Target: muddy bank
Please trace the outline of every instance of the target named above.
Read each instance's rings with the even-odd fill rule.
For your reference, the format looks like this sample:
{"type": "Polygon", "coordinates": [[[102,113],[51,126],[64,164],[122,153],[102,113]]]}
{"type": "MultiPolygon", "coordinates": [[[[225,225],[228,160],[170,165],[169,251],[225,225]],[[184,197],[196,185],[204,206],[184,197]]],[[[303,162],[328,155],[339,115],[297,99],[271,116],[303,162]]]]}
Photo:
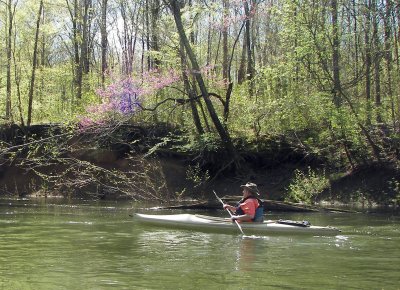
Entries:
{"type": "Polygon", "coordinates": [[[315,156],[311,156],[282,136],[272,139],[262,140],[255,150],[253,146],[246,146],[243,140],[236,140],[238,152],[241,158],[241,171],[222,170],[225,160],[224,150],[181,150],[186,144],[171,139],[171,134],[181,134],[173,128],[166,126],[121,126],[105,132],[87,132],[77,134],[59,126],[47,125],[37,125],[22,129],[15,126],[1,129],[2,149],[0,156],[0,194],[24,196],[34,194],[54,194],[73,197],[88,196],[94,198],[112,199],[123,198],[153,198],[162,201],[191,199],[206,200],[210,198],[214,189],[220,196],[240,195],[240,185],[248,181],[257,183],[261,193],[261,198],[279,202],[285,199],[288,186],[292,180],[296,169],[304,170],[309,167],[321,172],[327,168],[331,172],[335,172],[335,178],[331,179],[329,188],[320,194],[317,200],[349,202],[358,202],[388,204],[400,197],[400,172],[395,163],[373,163],[358,167],[352,171],[342,173],[315,156]]]}

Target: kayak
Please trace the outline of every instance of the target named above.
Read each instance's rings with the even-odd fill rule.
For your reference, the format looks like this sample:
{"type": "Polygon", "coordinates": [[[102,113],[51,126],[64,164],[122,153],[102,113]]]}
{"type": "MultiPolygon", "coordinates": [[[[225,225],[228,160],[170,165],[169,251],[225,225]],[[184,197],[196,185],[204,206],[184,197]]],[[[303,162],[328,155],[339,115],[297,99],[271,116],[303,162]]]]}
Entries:
{"type": "MultiPolygon", "coordinates": [[[[232,232],[239,232],[238,226],[229,219],[195,214],[180,214],[158,215],[143,214],[137,213],[135,216],[137,220],[144,224],[174,228],[180,228],[203,231],[232,232]]],[[[322,235],[336,235],[340,233],[340,230],[336,228],[327,226],[314,226],[304,221],[279,220],[275,221],[271,220],[267,220],[262,223],[244,222],[240,223],[244,233],[249,234],[299,234],[322,235]]]]}

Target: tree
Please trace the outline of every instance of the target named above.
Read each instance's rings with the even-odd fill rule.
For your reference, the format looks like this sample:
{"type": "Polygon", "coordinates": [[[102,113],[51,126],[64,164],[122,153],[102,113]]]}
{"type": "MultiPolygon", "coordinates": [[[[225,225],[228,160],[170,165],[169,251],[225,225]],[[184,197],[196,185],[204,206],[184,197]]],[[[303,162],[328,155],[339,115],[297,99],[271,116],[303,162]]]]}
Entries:
{"type": "Polygon", "coordinates": [[[186,72],[186,68],[187,68],[184,51],[184,47],[182,42],[180,42],[180,47],[179,51],[181,62],[182,72],[182,76],[185,90],[189,97],[189,101],[193,119],[196,129],[196,130],[199,135],[204,134],[204,131],[199,115],[196,102],[196,96],[197,96],[195,88],[194,89],[192,85],[186,72]]]}
{"type": "Polygon", "coordinates": [[[223,55],[222,68],[222,76],[224,80],[229,80],[230,76],[228,75],[229,69],[229,65],[228,58],[229,60],[228,51],[228,27],[226,23],[229,16],[229,1],[227,0],[223,0],[223,11],[222,38],[223,55]]]}
{"type": "Polygon", "coordinates": [[[152,58],[151,63],[152,63],[151,67],[158,68],[159,68],[161,64],[160,57],[156,54],[160,51],[159,42],[158,21],[158,20],[160,16],[160,0],[152,0],[150,4],[151,16],[151,34],[149,38],[151,39],[149,50],[150,48],[156,55],[152,58]]]}
{"type": "Polygon", "coordinates": [[[393,9],[392,1],[387,1],[385,7],[385,14],[383,18],[384,22],[384,58],[386,66],[386,80],[387,94],[390,100],[391,115],[393,127],[393,131],[395,130],[396,126],[395,102],[393,94],[392,75],[393,66],[392,51],[392,41],[393,43],[391,22],[393,9]]]}
{"type": "Polygon", "coordinates": [[[238,158],[236,151],[233,145],[232,141],[228,132],[221,123],[210,99],[208,91],[203,78],[195,55],[190,44],[185,32],[181,16],[181,1],[177,1],[171,0],[169,1],[165,0],[166,3],[170,8],[173,14],[178,33],[181,41],[189,58],[192,68],[193,73],[195,77],[208,111],[215,127],[221,139],[224,144],[229,156],[231,157],[233,161],[237,164],[238,158]]]}
{"type": "Polygon", "coordinates": [[[104,87],[105,80],[105,76],[107,69],[108,65],[107,64],[107,49],[108,45],[107,34],[107,6],[108,0],[102,0],[101,11],[101,22],[100,26],[101,36],[101,66],[102,86],[104,87]]]}
{"type": "Polygon", "coordinates": [[[375,106],[377,110],[377,122],[382,123],[382,118],[380,110],[381,104],[381,77],[380,73],[381,55],[381,50],[380,43],[378,35],[379,35],[378,26],[379,18],[377,0],[372,0],[373,24],[373,34],[374,56],[374,73],[375,95],[375,106]]]}
{"type": "Polygon", "coordinates": [[[254,76],[254,68],[253,47],[251,28],[251,24],[250,21],[252,17],[251,13],[253,13],[249,5],[249,1],[251,2],[252,9],[254,9],[253,5],[256,5],[251,0],[245,0],[247,1],[243,1],[245,16],[245,33],[247,57],[247,79],[249,82],[249,92],[250,96],[253,95],[254,91],[254,85],[252,81],[254,76]]]}
{"type": "Polygon", "coordinates": [[[69,1],[71,0],[66,0],[67,6],[70,14],[72,25],[72,39],[74,50],[74,77],[75,95],[78,100],[82,98],[83,83],[84,77],[89,71],[90,64],[89,58],[90,54],[89,52],[90,42],[89,38],[90,34],[90,30],[92,9],[92,0],[73,0],[72,7],[69,1]]]}
{"type": "MultiPolygon", "coordinates": [[[[135,121],[148,120],[173,123],[178,126],[194,126],[183,130],[198,135],[215,130],[223,141],[233,137],[258,138],[263,135],[309,132],[314,135],[307,140],[317,140],[321,136],[329,136],[323,149],[335,144],[332,155],[343,163],[358,163],[390,156],[396,145],[389,143],[398,138],[400,114],[399,92],[400,66],[398,49],[400,9],[397,1],[353,0],[346,2],[335,0],[221,1],[99,0],[52,0],[49,6],[45,0],[40,25],[40,39],[35,43],[35,33],[25,15],[33,14],[36,21],[38,1],[0,0],[0,23],[4,37],[0,44],[2,67],[0,74],[1,99],[0,108],[9,121],[23,123],[29,114],[29,124],[40,121],[59,121],[85,111],[86,104],[95,104],[101,100],[96,89],[119,78],[133,77],[146,84],[149,68],[161,72],[182,69],[179,80],[170,87],[145,95],[144,106],[149,108],[156,104],[169,104],[166,111],[159,106],[131,118],[135,121]],[[163,6],[179,5],[184,29],[176,30],[177,14],[163,6]],[[184,43],[184,33],[189,41],[184,43]],[[165,99],[176,101],[173,105],[165,99]]],[[[308,143],[299,137],[303,144],[308,143]]]]}
{"type": "Polygon", "coordinates": [[[338,13],[337,0],[331,0],[332,22],[332,57],[333,79],[333,101],[336,107],[340,108],[342,102],[340,92],[341,92],[340,71],[340,43],[338,27],[338,13]]]}
{"type": "Polygon", "coordinates": [[[6,39],[6,56],[7,60],[6,77],[6,112],[5,119],[10,120],[12,116],[11,106],[12,102],[12,98],[11,71],[12,63],[11,65],[12,59],[12,42],[13,28],[14,18],[16,7],[18,2],[17,0],[14,4],[12,0],[8,0],[8,2],[2,2],[6,5],[8,13],[8,17],[7,21],[8,31],[6,39]]]}
{"type": "Polygon", "coordinates": [[[32,121],[32,107],[34,92],[35,85],[36,71],[37,62],[38,48],[39,35],[40,21],[42,13],[43,5],[43,0],[41,0],[39,4],[39,11],[37,15],[36,29],[35,34],[33,53],[32,68],[28,98],[28,109],[27,126],[30,126],[32,121]]]}
{"type": "Polygon", "coordinates": [[[132,73],[133,69],[135,50],[139,31],[135,28],[139,26],[137,17],[138,18],[139,13],[138,12],[139,6],[136,2],[130,3],[132,2],[124,0],[119,2],[119,8],[120,12],[123,22],[123,31],[120,33],[122,34],[119,38],[119,42],[122,48],[122,65],[121,70],[124,75],[128,75],[132,73]]]}

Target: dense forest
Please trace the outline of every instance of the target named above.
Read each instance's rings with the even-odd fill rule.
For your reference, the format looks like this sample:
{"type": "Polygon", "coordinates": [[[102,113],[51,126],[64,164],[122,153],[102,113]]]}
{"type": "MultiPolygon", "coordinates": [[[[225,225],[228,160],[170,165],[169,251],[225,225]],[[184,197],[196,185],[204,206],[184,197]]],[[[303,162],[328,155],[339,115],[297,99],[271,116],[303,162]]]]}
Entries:
{"type": "MultiPolygon", "coordinates": [[[[3,128],[16,128],[23,133],[23,141],[17,138],[2,136],[0,161],[3,166],[14,166],[33,172],[46,187],[81,188],[91,183],[109,191],[133,192],[137,195],[156,195],[164,185],[157,177],[157,161],[150,157],[158,151],[193,154],[187,174],[195,184],[201,184],[227,171],[238,172],[248,170],[243,153],[277,152],[284,146],[324,169],[296,171],[290,188],[292,200],[310,201],[315,191],[322,192],[338,174],[356,170],[361,167],[382,164],[398,170],[400,151],[400,4],[399,0],[326,0],[320,1],[304,0],[213,0],[207,1],[125,0],[0,0],[0,118],[3,128]],[[117,168],[105,168],[78,157],[77,144],[82,147],[127,146],[124,159],[132,165],[122,172],[117,168]],[[150,142],[145,151],[134,136],[139,126],[165,132],[150,142]],[[39,139],[29,128],[39,124],[56,124],[51,132],[39,139]],[[217,168],[205,166],[217,156],[222,158],[217,168]],[[55,173],[47,169],[52,165],[60,169],[55,173]],[[299,184],[309,185],[309,189],[299,184]]],[[[396,177],[387,179],[389,194],[383,199],[400,200],[400,182],[396,177]]]]}

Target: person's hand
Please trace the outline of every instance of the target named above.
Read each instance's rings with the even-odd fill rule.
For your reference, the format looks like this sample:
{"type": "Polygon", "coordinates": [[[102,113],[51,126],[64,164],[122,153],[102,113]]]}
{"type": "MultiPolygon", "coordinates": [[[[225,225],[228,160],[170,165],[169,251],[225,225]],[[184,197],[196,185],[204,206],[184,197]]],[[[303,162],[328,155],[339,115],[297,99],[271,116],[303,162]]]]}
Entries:
{"type": "Polygon", "coordinates": [[[229,209],[230,205],[226,204],[224,204],[223,207],[225,209],[229,209]]]}
{"type": "Polygon", "coordinates": [[[231,219],[233,222],[237,220],[238,220],[239,217],[235,215],[233,215],[232,214],[231,219]]]}

